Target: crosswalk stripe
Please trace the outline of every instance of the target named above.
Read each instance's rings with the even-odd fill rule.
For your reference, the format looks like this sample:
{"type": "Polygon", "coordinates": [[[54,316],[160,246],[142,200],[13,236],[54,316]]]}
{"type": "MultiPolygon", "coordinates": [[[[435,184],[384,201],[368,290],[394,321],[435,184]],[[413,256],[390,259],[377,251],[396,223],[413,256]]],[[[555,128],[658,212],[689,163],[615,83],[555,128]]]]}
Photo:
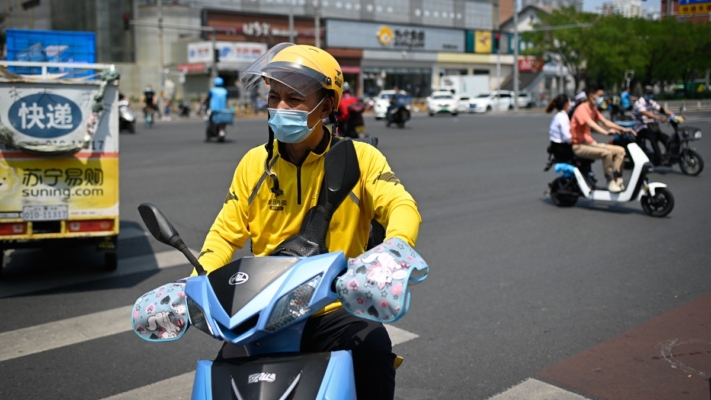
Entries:
{"type": "MultiPolygon", "coordinates": [[[[169,250],[163,252],[135,257],[120,259],[117,271],[102,273],[91,271],[83,275],[63,276],[52,276],[45,278],[40,277],[27,281],[16,281],[10,280],[4,281],[0,281],[0,298],[13,296],[50,289],[52,288],[121,276],[158,269],[164,269],[189,264],[184,255],[176,250],[169,250]]],[[[186,277],[192,271],[186,265],[185,270],[186,277]]],[[[198,254],[195,250],[191,250],[194,254],[198,254]]]]}
{"type": "MultiPolygon", "coordinates": [[[[154,383],[103,399],[104,400],[131,400],[141,398],[150,398],[153,400],[185,400],[190,399],[191,395],[195,372],[193,371],[154,383]]],[[[385,325],[390,335],[393,346],[409,341],[418,337],[418,335],[390,325],[385,325]]]]}
{"type": "Polygon", "coordinates": [[[43,324],[8,332],[0,333],[0,362],[95,339],[130,330],[129,318],[133,305],[119,308],[43,324]]]}
{"type": "Polygon", "coordinates": [[[152,400],[189,400],[191,397],[195,371],[183,374],[122,393],[103,399],[104,400],[131,400],[145,398],[149,398],[152,400]]]}
{"type": "Polygon", "coordinates": [[[504,392],[489,398],[489,400],[590,400],[584,397],[538,380],[530,378],[504,392]]]}

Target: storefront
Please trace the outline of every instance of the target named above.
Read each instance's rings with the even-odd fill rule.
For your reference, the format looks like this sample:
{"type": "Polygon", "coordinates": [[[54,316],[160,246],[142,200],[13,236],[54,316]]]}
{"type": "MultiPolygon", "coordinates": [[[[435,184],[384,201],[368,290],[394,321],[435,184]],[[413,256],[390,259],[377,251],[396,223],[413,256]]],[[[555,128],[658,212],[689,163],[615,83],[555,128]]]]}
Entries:
{"type": "MultiPolygon", "coordinates": [[[[295,43],[313,45],[315,41],[313,19],[295,17],[293,32],[289,30],[288,16],[241,13],[224,11],[202,10],[202,25],[216,28],[216,47],[219,53],[219,61],[217,65],[218,75],[223,79],[232,99],[247,103],[266,99],[266,91],[264,86],[251,93],[241,93],[239,80],[240,74],[271,47],[279,43],[288,42],[292,36],[295,43]]],[[[186,73],[184,87],[187,96],[202,97],[212,85],[209,79],[213,60],[213,52],[210,34],[205,34],[204,41],[187,44],[187,52],[184,61],[179,63],[178,71],[186,73]]],[[[352,61],[348,64],[360,68],[359,58],[357,54],[358,61],[352,61]]],[[[321,38],[325,37],[322,31],[321,38]]]]}
{"type": "Polygon", "coordinates": [[[434,70],[438,52],[464,52],[465,47],[463,30],[339,20],[327,20],[326,25],[326,42],[328,50],[333,53],[350,49],[362,49],[362,57],[359,71],[352,69],[352,79],[357,80],[363,89],[360,93],[364,96],[374,96],[382,89],[391,89],[394,85],[418,97],[425,97],[431,92],[434,70]]]}
{"type": "MultiPolygon", "coordinates": [[[[217,34],[217,41],[244,42],[253,42],[266,44],[269,48],[279,43],[290,41],[290,36],[288,16],[281,15],[250,14],[221,11],[203,10],[202,20],[203,26],[215,27],[217,34]]],[[[315,45],[314,22],[313,18],[294,17],[294,30],[293,35],[295,44],[315,45]]],[[[321,30],[321,36],[323,44],[324,32],[321,30]]]]}

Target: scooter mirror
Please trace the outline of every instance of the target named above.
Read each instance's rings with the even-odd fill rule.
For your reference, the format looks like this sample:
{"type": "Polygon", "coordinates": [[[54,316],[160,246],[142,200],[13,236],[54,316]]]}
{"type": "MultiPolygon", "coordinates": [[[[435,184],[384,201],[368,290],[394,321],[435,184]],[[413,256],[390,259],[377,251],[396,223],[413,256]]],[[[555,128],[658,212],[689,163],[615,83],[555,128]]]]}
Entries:
{"type": "Polygon", "coordinates": [[[138,208],[139,212],[144,223],[153,236],[159,241],[165,244],[172,246],[171,239],[178,235],[177,231],[168,220],[156,206],[150,203],[142,203],[138,208]]]}
{"type": "Polygon", "coordinates": [[[355,186],[360,178],[360,169],[353,141],[349,140],[341,140],[333,146],[327,154],[325,160],[325,182],[327,191],[326,198],[328,204],[334,211],[343,202],[355,186]]]}
{"type": "Polygon", "coordinates": [[[185,334],[189,325],[187,301],[184,283],[170,283],[150,291],[137,299],[132,310],[132,324],[134,332],[144,340],[154,342],[177,340],[185,334]]]}

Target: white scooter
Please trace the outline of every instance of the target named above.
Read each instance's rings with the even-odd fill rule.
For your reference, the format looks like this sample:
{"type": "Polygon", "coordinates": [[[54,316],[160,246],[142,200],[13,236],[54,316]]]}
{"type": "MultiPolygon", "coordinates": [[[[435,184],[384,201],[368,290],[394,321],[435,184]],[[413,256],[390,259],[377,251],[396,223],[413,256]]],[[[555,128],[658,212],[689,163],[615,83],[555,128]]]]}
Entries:
{"type": "Polygon", "coordinates": [[[619,193],[613,193],[608,190],[595,186],[595,179],[590,168],[591,160],[578,159],[568,160],[556,159],[551,152],[546,170],[555,164],[555,171],[562,174],[549,184],[551,199],[556,206],[563,207],[572,207],[581,196],[594,201],[625,202],[636,200],[641,202],[642,208],[647,215],[655,217],[664,217],[672,211],[674,206],[674,198],[664,183],[655,182],[649,183],[647,175],[653,168],[645,152],[634,142],[627,145],[627,149],[634,163],[634,167],[629,181],[625,190],[619,193]]]}
{"type": "Polygon", "coordinates": [[[136,133],[135,125],[136,119],[135,115],[130,108],[128,99],[123,99],[118,102],[119,110],[119,130],[127,130],[131,133],[136,133]]]}

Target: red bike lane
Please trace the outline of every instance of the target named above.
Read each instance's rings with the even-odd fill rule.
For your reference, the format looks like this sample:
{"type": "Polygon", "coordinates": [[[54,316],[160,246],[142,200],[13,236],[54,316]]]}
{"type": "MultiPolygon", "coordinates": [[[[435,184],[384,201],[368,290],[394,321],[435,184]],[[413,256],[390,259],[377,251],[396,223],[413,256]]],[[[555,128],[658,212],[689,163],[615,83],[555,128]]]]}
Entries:
{"type": "Polygon", "coordinates": [[[561,362],[540,372],[537,377],[552,384],[590,397],[611,400],[629,400],[642,399],[646,400],[707,399],[711,398],[709,380],[711,376],[711,292],[678,307],[620,335],[561,362]]]}

